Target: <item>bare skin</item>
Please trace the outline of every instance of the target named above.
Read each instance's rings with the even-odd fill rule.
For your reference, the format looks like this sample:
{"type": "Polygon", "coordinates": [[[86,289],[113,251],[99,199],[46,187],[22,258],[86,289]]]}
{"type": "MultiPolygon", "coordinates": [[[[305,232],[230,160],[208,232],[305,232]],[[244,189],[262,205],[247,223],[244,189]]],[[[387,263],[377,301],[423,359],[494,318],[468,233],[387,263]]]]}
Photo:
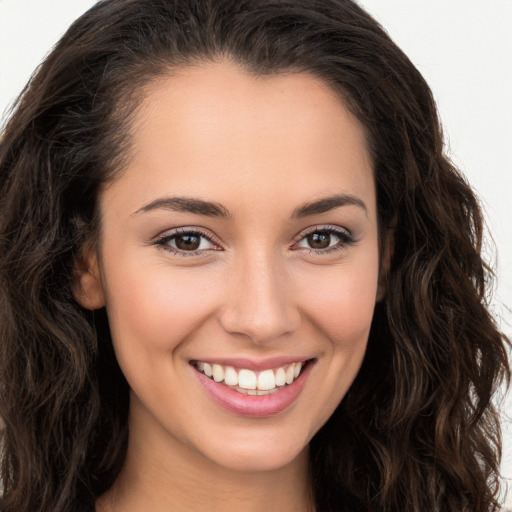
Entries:
{"type": "MultiPolygon", "coordinates": [[[[164,511],[177,512],[185,510],[196,512],[236,512],[243,511],[254,512],[283,511],[314,512],[315,508],[310,493],[307,450],[286,466],[265,472],[253,471],[238,472],[234,476],[232,471],[206,461],[200,456],[192,457],[188,450],[181,450],[177,453],[169,452],[156,460],[153,454],[147,464],[143,462],[147,457],[147,453],[140,453],[141,443],[131,443],[129,452],[125,466],[113,489],[100,498],[96,505],[97,512],[139,511],[164,511]]],[[[144,436],[144,424],[136,425],[132,422],[130,426],[130,432],[137,436],[144,436]]],[[[145,445],[141,452],[154,448],[145,445]]],[[[155,451],[161,446],[154,446],[155,451]]]]}
{"type": "Polygon", "coordinates": [[[314,511],[308,468],[308,447],[311,439],[331,415],[356,377],[365,353],[374,307],[384,291],[380,284],[376,199],[372,165],[361,125],[325,83],[310,75],[296,72],[258,79],[235,65],[225,61],[182,69],[152,84],[132,127],[133,147],[128,169],[100,195],[102,226],[99,251],[87,251],[75,292],[82,305],[91,309],[106,306],[117,358],[131,389],[128,459],[112,488],[97,501],[97,512],[183,512],[229,512],[314,511]],[[207,379],[196,362],[236,359],[260,366],[280,359],[305,362],[300,391],[286,407],[260,416],[237,412],[211,397],[208,386],[224,386],[207,379]]]}

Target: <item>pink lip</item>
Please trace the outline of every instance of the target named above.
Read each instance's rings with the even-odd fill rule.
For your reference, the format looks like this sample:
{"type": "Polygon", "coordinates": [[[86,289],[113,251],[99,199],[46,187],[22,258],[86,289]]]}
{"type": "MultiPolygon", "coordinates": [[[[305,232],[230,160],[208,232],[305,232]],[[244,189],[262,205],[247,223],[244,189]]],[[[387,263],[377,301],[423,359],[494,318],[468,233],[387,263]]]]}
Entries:
{"type": "MultiPolygon", "coordinates": [[[[247,395],[238,392],[230,388],[223,384],[216,382],[191,366],[191,368],[200,383],[216,403],[226,410],[237,415],[249,417],[262,417],[275,415],[283,411],[291,405],[298,397],[303,389],[310,372],[313,366],[313,361],[310,361],[305,367],[297,379],[291,384],[284,387],[279,391],[272,394],[259,396],[247,395]]],[[[235,366],[233,359],[228,364],[235,366]]],[[[268,365],[263,368],[269,368],[268,365]]],[[[243,368],[248,368],[242,365],[243,368]]]]}
{"type": "Polygon", "coordinates": [[[295,357],[295,358],[284,356],[271,358],[263,360],[258,360],[243,358],[232,358],[198,359],[199,361],[213,365],[214,364],[218,364],[224,366],[231,366],[237,368],[242,368],[256,371],[260,371],[277,368],[289,364],[297,362],[304,362],[312,358],[309,357],[295,357]]]}

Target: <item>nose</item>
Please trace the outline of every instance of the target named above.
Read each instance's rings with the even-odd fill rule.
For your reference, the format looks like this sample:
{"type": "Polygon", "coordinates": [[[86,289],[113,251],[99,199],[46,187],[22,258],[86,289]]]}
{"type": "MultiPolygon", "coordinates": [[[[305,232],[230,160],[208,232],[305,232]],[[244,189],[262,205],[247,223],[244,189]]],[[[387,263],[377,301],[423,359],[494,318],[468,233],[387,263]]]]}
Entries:
{"type": "Polygon", "coordinates": [[[261,255],[257,257],[242,258],[231,271],[229,277],[229,284],[226,288],[226,298],[224,306],[220,314],[220,322],[224,330],[232,334],[246,335],[254,344],[265,344],[296,331],[300,323],[300,312],[293,300],[293,291],[288,274],[276,260],[270,256],[261,255]]]}

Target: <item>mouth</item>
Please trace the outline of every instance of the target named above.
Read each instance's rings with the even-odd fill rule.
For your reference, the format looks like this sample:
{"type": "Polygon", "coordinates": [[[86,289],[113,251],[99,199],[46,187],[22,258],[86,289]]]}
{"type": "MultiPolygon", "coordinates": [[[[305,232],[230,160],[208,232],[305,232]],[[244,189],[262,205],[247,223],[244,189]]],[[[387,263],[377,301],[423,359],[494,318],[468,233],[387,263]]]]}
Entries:
{"type": "Polygon", "coordinates": [[[275,393],[287,386],[292,384],[300,375],[307,364],[309,364],[312,360],[301,361],[293,362],[274,368],[257,371],[245,368],[238,368],[234,366],[198,361],[192,361],[191,363],[197,370],[216,382],[224,385],[242,394],[254,396],[262,396],[275,393]]]}
{"type": "Polygon", "coordinates": [[[293,404],[300,395],[316,359],[304,359],[295,361],[288,361],[278,367],[277,363],[271,364],[243,363],[237,364],[233,361],[222,362],[193,360],[190,363],[199,382],[213,401],[226,410],[239,416],[254,417],[262,417],[275,415],[283,411],[293,404]],[[254,369],[246,368],[251,365],[254,369]]]}

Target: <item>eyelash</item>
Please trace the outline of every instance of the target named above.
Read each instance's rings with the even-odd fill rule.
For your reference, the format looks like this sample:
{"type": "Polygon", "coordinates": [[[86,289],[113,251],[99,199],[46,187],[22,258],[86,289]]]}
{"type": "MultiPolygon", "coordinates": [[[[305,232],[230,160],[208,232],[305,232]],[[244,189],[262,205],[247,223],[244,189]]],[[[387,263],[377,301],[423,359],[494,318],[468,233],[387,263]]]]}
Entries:
{"type": "Polygon", "coordinates": [[[310,254],[324,255],[343,250],[348,246],[354,244],[355,240],[351,232],[345,228],[327,225],[328,226],[318,226],[301,234],[295,243],[298,243],[310,235],[317,233],[327,234],[328,236],[335,235],[340,241],[335,245],[322,250],[311,248],[302,247],[301,249],[305,250],[310,254]]]}
{"type": "Polygon", "coordinates": [[[168,244],[170,241],[182,235],[198,235],[203,238],[204,238],[214,245],[218,246],[219,244],[212,239],[211,235],[207,234],[198,228],[180,228],[171,233],[165,234],[159,237],[153,244],[159,246],[163,249],[175,255],[188,257],[189,256],[199,256],[204,255],[204,250],[187,251],[174,248],[168,244]]]}
{"type": "MultiPolygon", "coordinates": [[[[315,233],[319,233],[336,236],[340,241],[335,245],[322,250],[311,248],[302,247],[301,250],[306,250],[308,254],[326,255],[340,250],[344,250],[347,246],[352,245],[355,241],[349,230],[335,226],[321,226],[310,230],[300,235],[297,239],[295,243],[299,243],[308,236],[315,233]]],[[[187,235],[198,236],[204,238],[214,245],[219,246],[220,244],[213,240],[211,236],[198,228],[180,228],[171,233],[160,236],[153,244],[159,246],[163,249],[175,255],[187,257],[190,256],[204,256],[206,250],[193,250],[189,251],[176,248],[169,245],[170,241],[175,239],[181,235],[187,235]]]]}

